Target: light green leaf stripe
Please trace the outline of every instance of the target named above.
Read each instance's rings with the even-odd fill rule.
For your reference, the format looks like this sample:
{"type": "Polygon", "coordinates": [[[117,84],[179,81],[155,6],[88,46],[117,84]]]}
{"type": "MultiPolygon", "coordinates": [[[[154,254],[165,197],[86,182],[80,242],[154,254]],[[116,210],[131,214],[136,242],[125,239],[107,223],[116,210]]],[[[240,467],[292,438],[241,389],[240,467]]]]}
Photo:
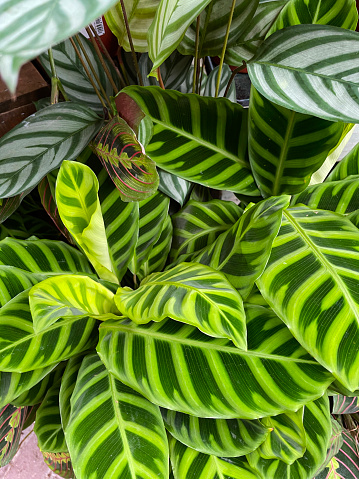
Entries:
{"type": "Polygon", "coordinates": [[[75,159],[101,127],[102,120],[90,109],[80,104],[63,102],[45,108],[30,116],[16,127],[2,137],[0,141],[0,199],[17,195],[30,188],[35,187],[46,174],[59,167],[64,159],[71,160],[75,159]]]}
{"type": "Polygon", "coordinates": [[[67,359],[92,347],[96,344],[96,337],[93,333],[97,322],[91,318],[68,318],[57,322],[44,332],[38,334],[34,332],[28,300],[28,289],[17,296],[0,309],[0,370],[8,372],[24,372],[46,367],[67,359]]]}
{"type": "Polygon", "coordinates": [[[69,359],[66,366],[65,370],[62,376],[60,389],[59,396],[59,403],[62,427],[65,432],[70,418],[71,412],[71,397],[75,387],[78,374],[80,368],[84,357],[83,355],[79,355],[69,359]]]}
{"type": "Polygon", "coordinates": [[[341,214],[350,213],[356,210],[359,205],[359,175],[357,176],[351,176],[351,177],[341,181],[326,182],[321,184],[314,185],[307,188],[301,193],[292,197],[291,206],[302,204],[314,209],[330,210],[341,214]]]}
{"type": "Polygon", "coordinates": [[[154,125],[153,135],[146,149],[146,154],[162,169],[187,180],[217,189],[223,189],[253,196],[259,195],[254,179],[249,168],[247,157],[247,111],[240,106],[225,99],[216,99],[166,90],[156,87],[146,87],[130,86],[123,90],[120,95],[125,94],[130,96],[151,119],[154,125]],[[217,122],[212,121],[213,116],[217,118],[217,122]]]}
{"type": "Polygon", "coordinates": [[[162,273],[154,273],[145,279],[137,290],[131,290],[127,288],[119,288],[115,297],[116,305],[123,315],[128,317],[138,324],[143,324],[152,321],[161,321],[168,316],[179,321],[196,326],[202,331],[211,336],[232,339],[238,348],[246,349],[246,338],[245,317],[242,300],[239,294],[227,280],[223,274],[217,272],[206,266],[193,263],[182,263],[162,273]]]}
{"type": "Polygon", "coordinates": [[[223,339],[215,339],[201,333],[197,328],[170,320],[138,326],[131,321],[123,322],[106,321],[101,324],[98,352],[109,371],[127,385],[140,392],[152,402],[165,408],[201,417],[229,419],[256,419],[260,417],[278,414],[286,410],[296,410],[302,405],[323,394],[333,379],[329,372],[316,363],[294,339],[288,341],[291,335],[283,323],[277,318],[273,326],[273,316],[266,322],[266,315],[273,314],[266,308],[260,308],[261,322],[265,330],[259,339],[257,334],[253,339],[248,334],[248,343],[256,343],[258,350],[244,351],[234,346],[230,341],[223,339]],[[278,332],[282,328],[286,334],[278,332]],[[167,364],[162,369],[159,364],[167,364]]]}
{"type": "Polygon", "coordinates": [[[136,392],[124,385],[108,372],[96,354],[91,354],[84,359],[79,372],[75,388],[71,398],[71,413],[65,434],[75,473],[78,479],[118,479],[122,478],[135,479],[139,478],[158,479],[168,479],[168,445],[165,431],[159,408],[152,404],[136,392]]]}
{"type": "Polygon", "coordinates": [[[328,447],[332,432],[332,428],[328,397],[326,395],[307,404],[304,409],[304,414],[303,423],[306,435],[306,450],[302,458],[295,461],[292,465],[288,465],[284,462],[279,460],[273,460],[261,458],[258,450],[246,456],[251,467],[257,470],[263,478],[268,479],[288,478],[311,479],[326,457],[328,447]]]}
{"type": "Polygon", "coordinates": [[[359,356],[357,349],[352,347],[353,342],[359,341],[359,274],[358,270],[359,260],[359,233],[350,220],[338,214],[321,210],[312,210],[304,206],[289,209],[284,212],[282,227],[274,242],[270,259],[266,269],[257,284],[263,296],[278,315],[288,326],[297,340],[349,390],[359,389],[359,376],[358,372],[359,356]]]}
{"type": "Polygon", "coordinates": [[[158,172],[160,180],[159,186],[159,190],[164,193],[168,196],[176,201],[182,206],[185,204],[188,198],[193,187],[192,183],[181,178],[175,175],[160,169],[158,169],[158,172]]]}
{"type": "Polygon", "coordinates": [[[289,465],[293,464],[294,461],[302,457],[306,450],[306,436],[303,424],[303,407],[296,412],[290,412],[271,417],[261,419],[262,424],[272,430],[266,439],[257,450],[261,457],[265,459],[279,459],[289,465]]]}
{"type": "Polygon", "coordinates": [[[21,269],[10,266],[0,265],[0,308],[4,305],[14,297],[18,294],[27,289],[46,278],[46,274],[34,273],[30,273],[21,269]]]}
{"type": "Polygon", "coordinates": [[[210,419],[200,418],[173,411],[162,409],[162,416],[164,420],[166,429],[171,433],[171,435],[183,444],[202,453],[216,456],[233,457],[241,456],[253,451],[262,444],[270,430],[263,426],[260,421],[256,420],[249,421],[234,419],[210,419]]]}
{"type": "Polygon", "coordinates": [[[289,196],[284,195],[277,197],[272,197],[258,203],[247,210],[232,227],[218,237],[213,244],[207,247],[192,260],[207,265],[214,269],[223,273],[234,287],[238,289],[243,299],[248,296],[255,282],[261,275],[268,261],[273,242],[280,228],[282,217],[282,211],[289,205],[289,196]]]}
{"type": "Polygon", "coordinates": [[[327,177],[326,182],[329,182],[343,180],[352,175],[359,175],[359,144],[357,144],[341,161],[337,163],[337,164],[329,176],[327,177]]]}
{"type": "Polygon", "coordinates": [[[227,458],[222,458],[211,455],[206,455],[199,452],[184,445],[172,438],[170,441],[170,455],[175,479],[215,479],[219,478],[230,479],[261,479],[260,475],[250,467],[245,457],[227,458]]]}
{"type": "Polygon", "coordinates": [[[59,400],[60,380],[56,383],[48,391],[44,399],[36,413],[36,418],[34,427],[34,431],[38,440],[38,446],[42,452],[67,452],[67,447],[63,430],[61,424],[61,419],[59,405],[59,400]]]}
{"type": "Polygon", "coordinates": [[[99,188],[99,184],[95,175],[89,167],[77,162],[64,161],[61,167],[57,178],[56,187],[56,201],[61,219],[66,227],[79,244],[96,270],[100,278],[113,282],[118,283],[110,258],[104,223],[99,200],[97,193],[99,188]]]}
{"type": "Polygon", "coordinates": [[[34,329],[37,333],[48,328],[58,320],[65,317],[82,316],[89,316],[96,319],[105,320],[110,318],[115,319],[118,312],[114,302],[114,295],[110,290],[93,280],[85,276],[62,275],[47,279],[38,284],[31,289],[29,295],[29,301],[33,322],[34,329]]]}
{"type": "Polygon", "coordinates": [[[156,70],[176,48],[180,42],[185,32],[189,26],[208,4],[212,0],[189,0],[184,3],[179,0],[161,0],[156,12],[155,17],[149,29],[147,38],[149,46],[149,55],[153,63],[152,73],[156,70]]]}
{"type": "Polygon", "coordinates": [[[172,219],[174,227],[174,234],[171,252],[171,258],[173,262],[184,255],[188,258],[193,258],[195,253],[197,253],[207,246],[211,246],[220,234],[231,228],[237,221],[243,213],[242,209],[234,203],[229,201],[215,200],[204,202],[190,200],[186,204],[178,213],[172,215],[172,219]]]}
{"type": "Polygon", "coordinates": [[[15,93],[18,72],[23,63],[34,58],[53,45],[58,43],[74,34],[107,11],[111,7],[116,4],[117,0],[59,0],[55,2],[51,0],[39,0],[33,3],[26,0],[4,0],[1,5],[2,11],[2,20],[0,28],[0,68],[3,78],[13,92],[15,93]],[[48,19],[52,19],[50,29],[48,19]]]}
{"type": "Polygon", "coordinates": [[[335,470],[334,463],[332,465],[331,462],[339,452],[343,444],[342,426],[332,417],[331,419],[332,425],[332,433],[328,447],[326,456],[323,462],[316,471],[314,479],[328,479],[326,469],[327,466],[332,473],[335,470]],[[321,471],[323,474],[319,475],[321,471]]]}

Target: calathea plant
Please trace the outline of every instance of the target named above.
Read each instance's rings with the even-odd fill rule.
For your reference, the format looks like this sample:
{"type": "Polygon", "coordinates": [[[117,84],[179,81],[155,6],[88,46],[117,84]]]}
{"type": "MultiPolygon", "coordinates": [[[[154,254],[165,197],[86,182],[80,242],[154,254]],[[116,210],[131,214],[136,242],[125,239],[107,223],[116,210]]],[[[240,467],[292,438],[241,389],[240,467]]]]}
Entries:
{"type": "MultiPolygon", "coordinates": [[[[66,40],[40,56],[45,67],[53,76],[53,103],[61,91],[65,101],[44,108],[0,140],[0,195],[4,198],[3,219],[17,208],[28,191],[38,185],[42,203],[63,235],[63,241],[13,234],[0,242],[0,349],[1,465],[6,464],[15,454],[21,429],[32,422],[46,463],[63,477],[92,478],[256,479],[358,477],[357,440],[347,431],[356,429],[358,377],[358,277],[359,243],[358,220],[358,146],[330,172],[353,126],[358,121],[357,68],[357,12],[354,1],[315,2],[310,0],[223,2],[161,2],[92,2],[78,22],[63,22],[64,2],[44,2],[43,9],[54,8],[55,27],[40,39],[40,23],[20,21],[34,35],[33,45],[20,49],[15,36],[8,33],[6,52],[0,57],[3,76],[14,88],[17,66],[58,41],[66,40]],[[125,48],[131,44],[126,28],[132,30],[134,48],[143,54],[133,69],[126,54],[121,80],[112,64],[103,60],[111,75],[106,76],[95,48],[77,36],[72,41],[64,39],[112,6],[106,17],[125,48]],[[231,74],[220,66],[206,78],[198,58],[215,54],[238,67],[245,59],[253,84],[248,111],[229,99],[215,97],[226,92],[231,74]],[[241,203],[211,198],[212,190],[233,192],[241,203]],[[84,60],[87,56],[94,70],[89,71],[84,60]],[[135,21],[146,12],[144,24],[135,21]]],[[[27,3],[27,14],[38,20],[39,12],[27,3]]],[[[19,18],[8,8],[7,27],[19,18]]]]}

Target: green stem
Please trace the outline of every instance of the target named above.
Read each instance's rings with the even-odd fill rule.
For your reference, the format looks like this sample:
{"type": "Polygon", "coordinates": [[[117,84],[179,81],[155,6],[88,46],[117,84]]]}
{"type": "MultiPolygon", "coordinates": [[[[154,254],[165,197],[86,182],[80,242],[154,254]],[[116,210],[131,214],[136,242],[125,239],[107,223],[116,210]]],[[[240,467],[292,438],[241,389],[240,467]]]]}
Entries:
{"type": "Polygon", "coordinates": [[[215,93],[215,97],[218,97],[219,92],[221,75],[223,67],[224,59],[229,37],[230,29],[233,17],[236,4],[236,0],[232,0],[232,5],[228,22],[227,27],[226,33],[221,56],[218,73],[216,88],[215,93]]]}
{"type": "Polygon", "coordinates": [[[49,60],[51,71],[52,76],[51,81],[51,104],[55,104],[58,103],[59,95],[59,91],[61,92],[65,100],[65,101],[69,101],[69,97],[67,95],[57,74],[56,69],[52,48],[51,47],[48,51],[49,60]]]}
{"type": "Polygon", "coordinates": [[[143,82],[141,72],[140,72],[136,54],[133,43],[129,25],[127,16],[126,11],[123,0],[120,0],[121,7],[125,25],[127,34],[128,36],[130,46],[133,60],[137,75],[138,75],[139,82],[140,86],[143,86],[143,82]]]}
{"type": "Polygon", "coordinates": [[[195,50],[194,64],[193,85],[192,93],[196,93],[198,89],[198,70],[199,63],[198,65],[199,55],[199,49],[200,19],[200,14],[197,18],[196,29],[195,50]]]}

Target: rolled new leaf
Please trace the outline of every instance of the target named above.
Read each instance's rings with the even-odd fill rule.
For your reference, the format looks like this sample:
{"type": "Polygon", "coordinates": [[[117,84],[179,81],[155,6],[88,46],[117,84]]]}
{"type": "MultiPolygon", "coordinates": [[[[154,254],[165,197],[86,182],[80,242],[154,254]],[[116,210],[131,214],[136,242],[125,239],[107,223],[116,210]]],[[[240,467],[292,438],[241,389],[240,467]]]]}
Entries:
{"type": "Polygon", "coordinates": [[[115,297],[116,304],[121,313],[139,324],[144,324],[150,321],[162,321],[168,316],[179,321],[196,326],[202,331],[211,336],[231,339],[239,348],[246,349],[246,332],[245,317],[242,300],[239,294],[227,280],[224,275],[206,266],[193,263],[183,263],[163,273],[155,273],[146,278],[137,290],[131,290],[127,288],[119,288],[115,297]]]}

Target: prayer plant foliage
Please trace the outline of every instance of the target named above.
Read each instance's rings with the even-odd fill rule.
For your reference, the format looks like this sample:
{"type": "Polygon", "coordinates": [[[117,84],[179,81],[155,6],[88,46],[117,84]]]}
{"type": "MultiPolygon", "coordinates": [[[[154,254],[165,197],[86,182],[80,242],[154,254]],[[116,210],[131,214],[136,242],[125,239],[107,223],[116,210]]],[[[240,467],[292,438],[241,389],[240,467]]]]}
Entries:
{"type": "MultiPolygon", "coordinates": [[[[43,108],[0,140],[0,221],[15,218],[15,210],[37,184],[41,203],[63,236],[62,240],[8,237],[0,241],[0,466],[6,465],[16,453],[22,429],[33,422],[45,463],[64,478],[91,479],[301,479],[359,477],[358,443],[344,428],[346,414],[359,414],[359,147],[350,152],[325,180],[352,127],[348,122],[359,123],[358,33],[354,33],[358,18],[354,0],[236,0],[230,31],[225,31],[233,1],[191,1],[185,7],[178,0],[124,0],[135,49],[142,54],[139,64],[146,85],[156,85],[155,73],[160,64],[166,90],[153,86],[138,87],[133,69],[125,71],[131,82],[112,101],[111,118],[101,116],[101,105],[67,39],[52,49],[62,85],[71,101],[43,108]],[[253,85],[249,109],[212,94],[218,70],[204,77],[193,95],[191,60],[180,54],[219,55],[228,32],[225,62],[237,65],[246,60],[253,85]],[[236,193],[242,203],[212,198],[213,189],[236,193]],[[199,13],[199,42],[196,48],[196,17],[199,13]]],[[[106,18],[125,49],[130,45],[120,2],[72,1],[72,17],[66,0],[56,2],[52,29],[41,30],[39,9],[21,0],[7,0],[0,40],[7,34],[6,53],[0,52],[1,71],[13,89],[19,64],[81,28],[110,6],[106,18]],[[9,33],[20,20],[37,40],[25,47],[16,34],[9,33]],[[25,3],[28,20],[17,17],[25,3]]],[[[106,93],[116,95],[92,47],[86,46],[106,93]]],[[[46,69],[51,71],[49,54],[41,55],[46,69]]],[[[51,2],[42,0],[42,13],[46,14],[51,2]]],[[[229,68],[221,77],[229,79],[229,68]]]]}

